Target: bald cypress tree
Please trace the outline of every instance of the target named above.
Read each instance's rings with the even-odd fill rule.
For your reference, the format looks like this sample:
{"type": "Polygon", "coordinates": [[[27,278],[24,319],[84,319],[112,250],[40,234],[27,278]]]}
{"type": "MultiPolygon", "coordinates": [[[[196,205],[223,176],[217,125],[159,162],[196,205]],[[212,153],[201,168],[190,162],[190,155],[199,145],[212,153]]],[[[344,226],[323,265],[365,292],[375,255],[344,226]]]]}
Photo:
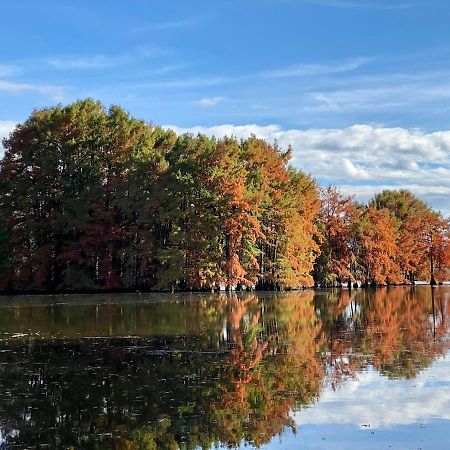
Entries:
{"type": "Polygon", "coordinates": [[[11,267],[3,276],[3,283],[15,289],[41,289],[45,290],[133,287],[152,272],[148,265],[149,251],[142,255],[146,243],[152,241],[151,191],[159,173],[165,169],[163,149],[156,145],[162,131],[131,117],[118,107],[106,108],[90,99],[69,105],[34,111],[27,121],[17,126],[4,144],[6,150],[0,166],[0,176],[4,182],[0,190],[0,213],[7,230],[11,267]]]}

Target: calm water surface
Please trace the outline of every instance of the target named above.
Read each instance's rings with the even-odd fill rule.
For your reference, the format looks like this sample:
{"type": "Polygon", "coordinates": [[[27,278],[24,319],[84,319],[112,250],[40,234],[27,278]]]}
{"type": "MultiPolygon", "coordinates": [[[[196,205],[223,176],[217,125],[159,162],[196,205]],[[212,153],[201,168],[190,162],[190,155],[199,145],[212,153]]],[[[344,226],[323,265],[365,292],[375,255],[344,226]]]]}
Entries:
{"type": "Polygon", "coordinates": [[[449,319],[450,287],[389,288],[370,291],[309,291],[281,294],[205,295],[115,295],[0,298],[0,449],[104,449],[125,450],[221,448],[237,447],[273,449],[450,449],[450,386],[449,319]]]}

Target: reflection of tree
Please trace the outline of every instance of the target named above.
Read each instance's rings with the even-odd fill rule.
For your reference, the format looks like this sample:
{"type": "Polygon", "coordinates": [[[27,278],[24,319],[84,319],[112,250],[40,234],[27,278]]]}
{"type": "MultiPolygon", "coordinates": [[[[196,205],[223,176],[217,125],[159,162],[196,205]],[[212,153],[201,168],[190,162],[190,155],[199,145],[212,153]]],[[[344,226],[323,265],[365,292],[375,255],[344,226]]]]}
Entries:
{"type": "MultiPolygon", "coordinates": [[[[145,337],[69,340],[40,340],[35,337],[26,341],[5,340],[5,346],[13,351],[1,354],[0,358],[9,365],[0,365],[0,390],[11,394],[0,397],[1,429],[9,444],[24,447],[29,443],[50,443],[51,447],[138,449],[165,448],[207,448],[216,443],[236,445],[242,440],[254,446],[267,442],[287,426],[294,426],[289,414],[294,409],[311,402],[319,395],[322,372],[320,362],[316,357],[320,327],[314,313],[312,291],[290,295],[266,301],[253,295],[222,297],[177,305],[144,305],[136,310],[134,305],[127,305],[122,308],[113,306],[99,312],[114,334],[135,332],[142,334],[146,326],[151,330],[163,330],[161,323],[165,323],[165,334],[152,338],[145,337]]],[[[62,328],[71,335],[75,335],[76,323],[84,316],[88,322],[96,320],[92,309],[51,312],[47,307],[22,315],[27,327],[34,328],[30,313],[42,325],[53,314],[53,323],[65,324],[62,328]]],[[[90,326],[93,331],[99,330],[94,322],[90,326]]],[[[49,328],[47,337],[55,333],[49,328]]]]}
{"type": "Polygon", "coordinates": [[[232,384],[234,388],[230,401],[232,402],[235,396],[237,401],[243,403],[246,396],[246,386],[253,380],[254,376],[257,372],[255,368],[263,358],[263,353],[267,347],[269,337],[258,339],[258,334],[260,334],[260,326],[259,324],[260,312],[256,311],[250,318],[248,323],[242,323],[249,303],[258,303],[257,297],[253,295],[244,299],[240,299],[235,296],[230,298],[227,318],[228,326],[230,331],[229,342],[231,349],[228,359],[229,365],[233,368],[232,379],[232,384]]]}
{"type": "MultiPolygon", "coordinates": [[[[370,348],[373,354],[372,361],[373,366],[389,376],[412,378],[424,368],[429,366],[436,357],[444,353],[445,349],[445,343],[442,339],[445,335],[445,326],[434,330],[430,318],[433,313],[431,293],[433,288],[420,290],[420,294],[416,293],[411,289],[383,289],[374,291],[371,301],[371,307],[367,309],[365,317],[367,322],[365,338],[363,344],[366,348],[370,348]]],[[[442,304],[443,298],[439,297],[438,304],[442,304]]]]}
{"type": "Polygon", "coordinates": [[[44,444],[56,449],[72,448],[131,450],[208,448],[219,444],[233,446],[244,443],[254,447],[268,442],[287,427],[295,427],[290,413],[314,402],[319,397],[324,381],[335,387],[343,380],[370,365],[389,377],[412,377],[445,351],[445,339],[448,327],[448,292],[440,288],[391,288],[374,290],[331,291],[316,293],[309,291],[258,297],[252,294],[203,297],[197,301],[100,307],[90,306],[75,308],[28,307],[5,310],[0,317],[0,330],[33,330],[32,337],[3,338],[0,357],[0,429],[8,447],[24,448],[44,444]],[[76,338],[77,326],[86,334],[99,337],[87,339],[76,338]],[[58,328],[70,338],[55,339],[58,328]],[[43,339],[35,333],[39,328],[45,331],[43,339]]]}
{"type": "Polygon", "coordinates": [[[219,439],[229,445],[236,445],[243,440],[257,446],[267,442],[275,435],[281,433],[286,426],[295,427],[289,413],[294,409],[311,402],[318,396],[323,372],[317,354],[319,344],[318,335],[320,329],[317,325],[312,303],[313,295],[312,290],[302,294],[295,294],[274,300],[271,304],[252,312],[251,307],[259,301],[254,296],[241,300],[236,297],[230,298],[227,321],[230,332],[228,344],[232,347],[227,360],[225,381],[221,386],[221,400],[212,406],[213,417],[218,421],[219,439]]]}
{"type": "Polygon", "coordinates": [[[329,291],[326,295],[319,297],[316,303],[318,309],[318,313],[321,318],[326,338],[326,344],[323,349],[322,359],[327,371],[327,380],[335,390],[342,380],[349,378],[353,378],[358,370],[365,364],[365,360],[356,350],[357,342],[361,333],[360,312],[360,306],[356,300],[357,295],[355,290],[340,290],[336,291],[329,291]]]}
{"type": "MultiPolygon", "coordinates": [[[[73,339],[82,336],[112,337],[117,336],[182,335],[190,335],[198,333],[199,328],[203,326],[209,331],[219,332],[223,313],[223,306],[216,297],[196,301],[192,298],[186,297],[181,301],[174,297],[175,301],[170,302],[130,303],[120,304],[117,296],[105,297],[109,303],[97,304],[66,304],[52,305],[24,306],[9,308],[3,308],[0,315],[0,332],[5,335],[17,333],[22,333],[48,339],[63,337],[73,339]]],[[[96,301],[97,296],[83,296],[86,300],[96,301]]]]}
{"type": "Polygon", "coordinates": [[[387,288],[361,291],[342,291],[317,298],[318,313],[322,320],[327,341],[323,357],[326,365],[330,382],[335,388],[344,378],[353,377],[360,370],[370,364],[376,369],[390,377],[403,377],[410,378],[416,376],[419,371],[430,365],[435,358],[444,353],[446,348],[445,337],[447,330],[447,304],[442,290],[429,288],[418,289],[410,288],[387,288]]]}

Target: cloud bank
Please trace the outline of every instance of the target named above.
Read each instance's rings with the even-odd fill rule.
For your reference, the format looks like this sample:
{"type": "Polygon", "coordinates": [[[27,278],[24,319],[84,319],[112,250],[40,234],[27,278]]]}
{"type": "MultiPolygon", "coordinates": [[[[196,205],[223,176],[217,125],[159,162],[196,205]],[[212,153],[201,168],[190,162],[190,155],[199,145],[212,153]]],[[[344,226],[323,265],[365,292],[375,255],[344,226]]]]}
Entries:
{"type": "Polygon", "coordinates": [[[180,133],[203,133],[209,136],[221,137],[225,135],[233,135],[239,138],[245,138],[253,134],[270,142],[277,141],[282,148],[292,145],[293,151],[292,165],[312,174],[323,184],[338,184],[344,192],[357,195],[360,200],[365,201],[378,191],[391,188],[404,188],[409,189],[446,214],[450,214],[450,205],[448,201],[450,194],[450,131],[442,131],[429,133],[416,129],[378,127],[370,125],[355,125],[340,129],[285,129],[277,125],[234,125],[226,124],[209,127],[198,127],[182,128],[174,126],[166,126],[180,133]]]}

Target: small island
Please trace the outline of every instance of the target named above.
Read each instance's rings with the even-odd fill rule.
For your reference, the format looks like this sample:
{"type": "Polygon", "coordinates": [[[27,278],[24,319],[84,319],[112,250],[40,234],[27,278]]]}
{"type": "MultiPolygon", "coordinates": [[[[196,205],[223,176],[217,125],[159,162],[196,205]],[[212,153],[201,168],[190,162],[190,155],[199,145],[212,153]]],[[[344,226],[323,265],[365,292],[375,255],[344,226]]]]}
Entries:
{"type": "Polygon", "coordinates": [[[182,134],[135,119],[117,105],[108,108],[90,98],[67,105],[35,110],[24,123],[20,123],[3,142],[5,152],[0,162],[0,288],[5,293],[52,293],[109,291],[242,290],[285,290],[316,286],[364,286],[413,284],[420,279],[435,284],[449,280],[450,252],[450,221],[407,190],[384,190],[362,205],[333,186],[320,187],[314,177],[290,165],[291,148],[282,149],[254,136],[239,141],[232,136],[217,139],[202,135],[182,134]]]}

